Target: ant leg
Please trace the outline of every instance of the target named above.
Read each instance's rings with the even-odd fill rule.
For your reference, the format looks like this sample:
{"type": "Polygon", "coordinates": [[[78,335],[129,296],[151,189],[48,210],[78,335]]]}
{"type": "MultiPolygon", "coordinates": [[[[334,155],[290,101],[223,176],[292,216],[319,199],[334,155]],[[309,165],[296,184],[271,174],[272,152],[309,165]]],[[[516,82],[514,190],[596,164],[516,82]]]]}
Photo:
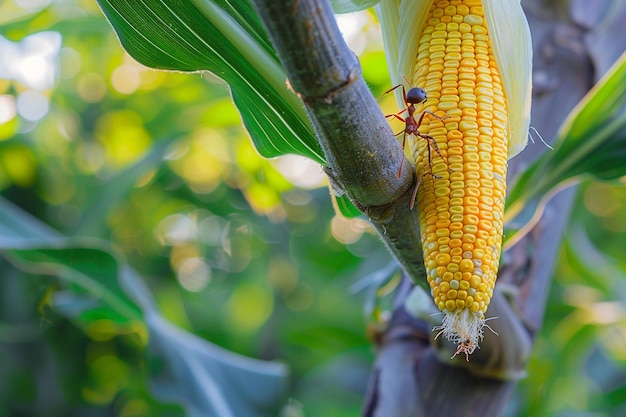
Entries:
{"type": "MultiPolygon", "coordinates": [[[[399,167],[397,175],[399,179],[401,176],[404,158],[404,155],[399,167]]],[[[404,152],[406,141],[406,131],[405,129],[403,137],[402,145],[403,155],[404,153],[404,152]]]]}
{"type": "MultiPolygon", "coordinates": [[[[395,86],[384,92],[379,98],[380,98],[394,90],[402,86],[404,91],[404,86],[403,84],[399,84],[395,86]]],[[[404,74],[403,76],[402,76],[405,82],[410,86],[411,86],[411,84],[404,74]]],[[[403,96],[406,103],[406,94],[403,90],[403,96]]]]}
{"type": "Polygon", "coordinates": [[[422,180],[423,180],[424,176],[421,176],[417,181],[416,186],[415,186],[411,197],[409,209],[410,207],[411,211],[414,207],[418,189],[421,184],[422,180]]]}
{"type": "MultiPolygon", "coordinates": [[[[380,127],[380,129],[385,131],[387,133],[396,137],[403,133],[406,134],[406,131],[404,130],[399,131],[401,132],[395,133],[392,131],[385,129],[385,127],[380,127]]],[[[403,141],[402,148],[404,151],[404,147],[405,139],[403,136],[403,141]]]]}
{"type": "Polygon", "coordinates": [[[446,116],[442,117],[430,111],[426,110],[421,113],[419,118],[416,121],[416,128],[418,129],[421,125],[425,116],[427,114],[437,119],[442,121],[448,118],[448,116],[446,116]]]}
{"type": "Polygon", "coordinates": [[[421,176],[418,178],[416,186],[415,186],[411,197],[410,208],[411,209],[415,208],[414,207],[418,189],[421,184],[423,180],[426,176],[430,176],[434,179],[440,179],[442,178],[438,176],[431,173],[425,173],[425,174],[421,176]]]}
{"type": "MultiPolygon", "coordinates": [[[[395,133],[391,132],[394,136],[398,136],[403,133],[404,133],[402,145],[402,148],[404,151],[406,139],[406,128],[401,131],[397,133],[393,134],[395,133]]],[[[398,115],[399,114],[391,114],[389,115],[384,116],[387,117],[394,117],[404,123],[406,123],[406,120],[398,115]]],[[[401,174],[397,175],[400,176],[400,175],[401,174]]],[[[407,109],[403,110],[404,111],[407,109]]]]}
{"type": "MultiPolygon", "coordinates": [[[[428,114],[433,117],[441,121],[445,120],[450,116],[446,116],[448,115],[442,117],[430,111],[426,110],[424,112],[423,110],[423,115],[426,114],[428,114]]],[[[420,120],[421,122],[421,117],[420,120]]]]}
{"type": "MultiPolygon", "coordinates": [[[[403,133],[406,133],[406,130],[401,130],[401,131],[397,133],[394,133],[391,131],[384,128],[386,127],[382,126],[381,125],[380,129],[384,130],[388,133],[394,136],[398,136],[403,133]]],[[[403,141],[404,143],[404,140],[403,141]]]]}
{"type": "Polygon", "coordinates": [[[420,115],[416,122],[416,128],[418,128],[420,127],[423,120],[426,114],[426,111],[423,111],[420,115]]]}
{"type": "Polygon", "coordinates": [[[447,165],[447,158],[444,157],[441,152],[434,137],[424,134],[418,132],[417,135],[424,139],[428,142],[429,146],[428,150],[429,154],[429,163],[432,165],[430,148],[433,147],[438,155],[444,160],[447,165]]]}
{"type": "Polygon", "coordinates": [[[380,96],[378,97],[379,99],[381,98],[392,91],[393,91],[398,88],[402,86],[402,84],[399,84],[395,86],[386,91],[380,96]]]}
{"type": "Polygon", "coordinates": [[[400,114],[407,110],[408,109],[405,109],[400,112],[396,114],[392,114],[386,115],[384,116],[387,118],[393,117],[399,120],[404,123],[406,123],[406,120],[398,115],[400,114]]]}
{"type": "Polygon", "coordinates": [[[431,115],[431,116],[440,120],[443,120],[448,117],[441,117],[430,111],[426,110],[422,112],[419,118],[416,123],[417,123],[417,127],[418,129],[426,115],[427,114],[431,115]]]}
{"type": "MultiPolygon", "coordinates": [[[[397,119],[404,123],[406,123],[406,120],[398,115],[399,114],[390,114],[385,116],[387,118],[392,117],[397,119]]],[[[386,131],[394,136],[398,136],[406,131],[404,129],[397,133],[393,133],[393,131],[387,130],[383,127],[380,128],[386,131]]],[[[403,110],[404,111],[407,109],[403,110]]]]}
{"type": "Polygon", "coordinates": [[[397,177],[400,178],[401,178],[402,168],[403,166],[404,156],[403,159],[402,159],[398,170],[397,177]]]}
{"type": "MultiPolygon", "coordinates": [[[[429,163],[432,163],[430,156],[430,146],[432,146],[440,157],[447,163],[447,159],[443,156],[439,148],[435,139],[431,135],[424,134],[417,132],[416,134],[429,142],[429,163]]],[[[418,129],[421,124],[426,114],[428,114],[440,120],[443,120],[447,118],[447,116],[441,117],[430,111],[427,110],[422,112],[419,118],[416,123],[418,129]]]]}
{"type": "MultiPolygon", "coordinates": [[[[400,87],[402,88],[402,94],[404,103],[408,106],[409,104],[407,100],[406,90],[403,84],[398,84],[385,92],[378,98],[380,98],[392,91],[400,87]]],[[[402,111],[402,112],[406,110],[406,108],[402,111]]]]}

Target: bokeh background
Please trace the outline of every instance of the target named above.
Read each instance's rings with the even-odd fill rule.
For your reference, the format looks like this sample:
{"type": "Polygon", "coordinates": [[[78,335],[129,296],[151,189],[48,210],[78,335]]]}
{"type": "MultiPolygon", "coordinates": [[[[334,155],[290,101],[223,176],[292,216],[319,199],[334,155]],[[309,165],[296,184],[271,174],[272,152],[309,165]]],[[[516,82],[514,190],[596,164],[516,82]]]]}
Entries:
{"type": "MultiPolygon", "coordinates": [[[[155,72],[136,63],[125,53],[95,2],[87,0],[0,0],[0,192],[3,197],[68,237],[98,238],[112,243],[147,284],[164,316],[177,326],[229,350],[252,357],[283,362],[291,369],[288,416],[359,416],[375,351],[367,336],[374,334],[397,275],[390,257],[365,219],[345,219],[335,214],[320,165],[294,155],[266,161],[256,153],[232,103],[227,85],[210,73],[155,72]],[[373,292],[372,285],[387,280],[387,285],[373,292]]],[[[564,241],[550,295],[545,325],[537,341],[526,379],[520,383],[509,416],[626,416],[626,256],[626,189],[623,183],[586,182],[582,184],[568,235],[564,241]]],[[[6,260],[0,258],[0,416],[183,416],[183,408],[150,389],[149,377],[154,364],[147,349],[148,334],[143,326],[107,321],[78,322],[55,308],[65,284],[59,278],[18,270],[6,260]]],[[[372,12],[339,16],[341,30],[362,63],[364,76],[377,97],[390,87],[380,32],[372,12]]],[[[387,114],[396,111],[392,96],[380,100],[387,114]]]]}

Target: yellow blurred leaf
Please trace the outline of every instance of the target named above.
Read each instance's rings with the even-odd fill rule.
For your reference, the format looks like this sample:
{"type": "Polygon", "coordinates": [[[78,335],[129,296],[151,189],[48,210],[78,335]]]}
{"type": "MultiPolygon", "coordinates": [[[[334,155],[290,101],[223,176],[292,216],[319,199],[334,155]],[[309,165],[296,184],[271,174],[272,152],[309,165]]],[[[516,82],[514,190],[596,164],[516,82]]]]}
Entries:
{"type": "Polygon", "coordinates": [[[108,162],[113,165],[119,167],[128,165],[142,157],[149,148],[151,143],[151,139],[149,134],[144,127],[141,118],[136,113],[126,110],[106,113],[98,119],[95,126],[94,135],[104,146],[106,150],[108,162]]]}
{"type": "Polygon", "coordinates": [[[0,155],[1,165],[7,177],[15,184],[22,187],[27,187],[32,185],[35,179],[37,169],[36,160],[32,153],[28,148],[21,146],[14,146],[3,149],[0,155]]]}

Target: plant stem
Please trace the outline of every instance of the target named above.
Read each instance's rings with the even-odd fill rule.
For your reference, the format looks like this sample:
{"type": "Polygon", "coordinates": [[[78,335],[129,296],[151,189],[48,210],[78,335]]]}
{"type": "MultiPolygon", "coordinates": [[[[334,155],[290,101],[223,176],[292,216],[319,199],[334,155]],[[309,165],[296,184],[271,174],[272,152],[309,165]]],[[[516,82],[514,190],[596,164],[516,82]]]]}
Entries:
{"type": "Polygon", "coordinates": [[[328,1],[254,0],[256,6],[286,71],[292,88],[302,100],[325,154],[328,174],[336,191],[346,194],[357,207],[370,218],[385,243],[415,282],[425,283],[425,273],[419,233],[419,220],[417,210],[410,210],[411,200],[416,181],[414,170],[406,159],[400,146],[363,79],[357,58],[349,49],[342,38],[328,1]],[[403,167],[400,178],[397,173],[401,163],[403,167]]]}

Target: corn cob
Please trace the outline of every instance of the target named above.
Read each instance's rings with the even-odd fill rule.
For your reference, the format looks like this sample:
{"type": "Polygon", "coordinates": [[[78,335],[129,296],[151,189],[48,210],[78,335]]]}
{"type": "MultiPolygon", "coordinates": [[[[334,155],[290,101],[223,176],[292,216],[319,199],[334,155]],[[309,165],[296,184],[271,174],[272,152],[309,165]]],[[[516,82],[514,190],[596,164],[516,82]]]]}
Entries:
{"type": "Polygon", "coordinates": [[[425,116],[419,130],[435,139],[442,155],[434,154],[429,162],[428,142],[414,137],[410,144],[420,184],[417,203],[419,213],[424,259],[432,295],[438,308],[445,313],[441,334],[459,345],[457,353],[471,354],[482,337],[485,314],[494,290],[502,241],[508,145],[507,102],[484,16],[481,0],[434,1],[430,9],[419,38],[412,83],[423,88],[429,97],[420,111],[432,111],[444,120],[425,116]]]}

